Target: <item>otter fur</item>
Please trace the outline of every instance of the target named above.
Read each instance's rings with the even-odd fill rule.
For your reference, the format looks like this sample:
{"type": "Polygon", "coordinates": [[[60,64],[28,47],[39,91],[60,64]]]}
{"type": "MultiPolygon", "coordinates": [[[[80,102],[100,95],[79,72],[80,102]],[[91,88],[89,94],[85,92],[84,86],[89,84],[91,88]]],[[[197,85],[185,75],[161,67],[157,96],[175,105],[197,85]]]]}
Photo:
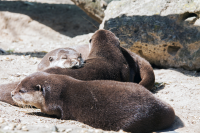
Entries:
{"type": "Polygon", "coordinates": [[[96,80],[100,79],[109,80],[114,80],[126,82],[130,81],[130,71],[129,66],[127,62],[120,49],[120,43],[118,39],[111,31],[105,30],[99,30],[95,32],[90,41],[89,48],[89,54],[86,60],[85,61],[84,67],[77,69],[66,69],[58,67],[53,67],[45,70],[43,71],[49,73],[53,74],[57,74],[68,75],[81,80],[96,80]]]}
{"type": "Polygon", "coordinates": [[[53,67],[70,68],[79,68],[83,66],[84,62],[83,57],[82,59],[81,53],[78,53],[75,49],[69,48],[60,48],[56,49],[52,51],[51,51],[45,55],[38,65],[37,71],[42,71],[48,68],[53,67]]]}
{"type": "Polygon", "coordinates": [[[43,72],[36,72],[22,80],[15,90],[11,92],[13,100],[19,104],[26,105],[31,105],[41,109],[42,112],[51,115],[55,115],[59,118],[69,120],[76,120],[82,122],[91,126],[95,128],[100,128],[104,130],[112,130],[117,131],[121,129],[128,132],[139,133],[148,133],[152,131],[160,130],[168,127],[172,125],[174,121],[175,115],[173,108],[168,104],[154,96],[152,93],[142,86],[138,84],[133,83],[112,81],[106,80],[102,80],[84,81],[78,80],[66,75],[51,74],[43,72]]]}

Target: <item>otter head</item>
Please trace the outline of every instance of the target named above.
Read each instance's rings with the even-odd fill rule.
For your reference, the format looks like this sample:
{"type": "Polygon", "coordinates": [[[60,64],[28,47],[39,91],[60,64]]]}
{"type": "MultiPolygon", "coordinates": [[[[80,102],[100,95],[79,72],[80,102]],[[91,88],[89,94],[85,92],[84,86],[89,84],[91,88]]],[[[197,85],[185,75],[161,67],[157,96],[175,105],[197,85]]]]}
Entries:
{"type": "Polygon", "coordinates": [[[82,58],[81,53],[79,53],[73,49],[69,48],[67,49],[61,49],[57,52],[55,56],[51,56],[48,58],[50,63],[50,66],[48,67],[54,67],[69,68],[79,68],[83,66],[84,62],[84,60],[82,58]]]}
{"type": "Polygon", "coordinates": [[[45,79],[45,77],[49,74],[42,72],[37,72],[33,74],[32,74],[21,81],[17,86],[11,93],[12,98],[17,104],[22,105],[29,105],[34,106],[38,108],[41,108],[45,103],[45,93],[46,87],[49,85],[45,84],[46,77],[45,79]]]}
{"type": "Polygon", "coordinates": [[[120,47],[120,43],[119,39],[115,36],[115,34],[108,30],[104,30],[100,29],[102,30],[97,30],[93,35],[89,41],[89,49],[90,53],[92,49],[94,47],[103,47],[107,45],[107,46],[110,45],[115,46],[113,47],[118,47],[118,48],[120,47]]]}

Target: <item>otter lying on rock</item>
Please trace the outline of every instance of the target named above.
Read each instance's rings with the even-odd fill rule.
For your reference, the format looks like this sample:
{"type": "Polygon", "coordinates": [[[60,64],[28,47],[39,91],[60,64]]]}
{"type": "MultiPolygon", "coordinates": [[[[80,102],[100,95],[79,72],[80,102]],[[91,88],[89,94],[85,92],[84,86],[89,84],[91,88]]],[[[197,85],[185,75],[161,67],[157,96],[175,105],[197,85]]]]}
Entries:
{"type": "Polygon", "coordinates": [[[53,74],[58,74],[67,75],[77,79],[84,80],[103,80],[101,79],[108,80],[114,80],[118,81],[129,82],[130,80],[130,72],[129,65],[121,51],[119,39],[110,31],[106,30],[99,30],[94,33],[94,34],[90,40],[89,49],[89,55],[85,61],[84,67],[82,67],[78,69],[68,69],[57,67],[52,67],[45,70],[43,71],[45,72],[53,74]]]}
{"type": "MultiPolygon", "coordinates": [[[[154,72],[150,64],[146,60],[132,52],[124,48],[120,47],[118,39],[112,32],[104,30],[98,30],[93,36],[94,44],[99,42],[99,44],[103,43],[103,47],[100,44],[101,50],[97,50],[100,48],[93,48],[89,48],[89,45],[85,45],[77,46],[70,48],[62,48],[54,50],[45,55],[41,62],[39,63],[38,67],[38,71],[46,70],[46,72],[58,74],[64,74],[69,75],[78,79],[86,80],[105,79],[111,79],[120,81],[124,81],[135,82],[140,84],[147,88],[147,89],[152,90],[155,80],[154,72]],[[87,64],[86,69],[82,69],[80,73],[75,70],[67,70],[63,68],[70,68],[77,67],[79,68],[83,66],[83,62],[88,56],[92,51],[92,57],[88,57],[91,58],[87,60],[88,66],[87,64]],[[105,44],[107,39],[110,39],[110,43],[113,43],[116,48],[111,49],[105,44]],[[101,33],[100,32],[105,33],[110,33],[101,38],[100,39],[101,33]],[[105,62],[105,57],[110,59],[105,62]],[[58,68],[47,69],[52,67],[56,67],[58,68]],[[94,58],[95,53],[98,55],[94,58]],[[117,77],[116,73],[120,72],[117,77]],[[75,59],[75,63],[69,63],[74,61],[75,59]],[[102,76],[102,71],[105,76],[102,76]],[[83,58],[81,58],[80,51],[83,58]],[[99,63],[102,61],[104,63],[99,63]],[[120,80],[120,75],[122,76],[120,80]],[[102,58],[104,55],[104,59],[102,58]],[[101,52],[98,51],[103,51],[101,52]]],[[[19,82],[13,83],[0,85],[0,90],[3,90],[7,97],[0,95],[0,100],[14,105],[11,97],[9,97],[10,93],[15,87],[19,82]]],[[[113,45],[108,43],[109,45],[113,45]]]]}
{"type": "MultiPolygon", "coordinates": [[[[120,47],[121,51],[127,62],[129,66],[130,70],[130,78],[129,82],[132,82],[137,83],[143,86],[149,90],[151,91],[153,88],[155,81],[155,76],[153,70],[153,69],[148,61],[136,54],[122,47],[120,47]]],[[[57,50],[54,50],[45,55],[38,66],[38,71],[41,71],[51,67],[57,66],[52,64],[50,65],[49,59],[51,56],[55,56],[57,52],[57,50]]],[[[78,52],[81,53],[83,60],[85,60],[87,59],[90,52],[89,49],[89,45],[87,44],[83,45],[80,45],[72,47],[70,47],[74,49],[78,52]]],[[[66,54],[65,53],[64,51],[59,57],[59,59],[61,59],[60,56],[62,56],[62,54],[66,54]]],[[[62,68],[64,68],[64,66],[59,66],[62,68]]],[[[64,60],[63,58],[62,60],[64,60]]],[[[59,61],[58,59],[57,61],[59,61]]]]}
{"type": "Polygon", "coordinates": [[[43,72],[36,72],[22,80],[15,90],[11,92],[13,100],[19,104],[26,105],[31,105],[41,109],[41,111],[47,114],[51,115],[55,115],[59,118],[69,120],[76,120],[82,122],[91,126],[95,128],[100,128],[104,130],[112,130],[117,131],[121,129],[128,132],[141,133],[148,133],[152,131],[157,131],[169,127],[173,123],[175,116],[174,110],[170,105],[155,97],[152,93],[142,86],[134,83],[128,83],[113,81],[98,80],[90,81],[84,81],[78,80],[68,76],[64,75],[51,74],[43,72]]]}
{"type": "MultiPolygon", "coordinates": [[[[54,67],[52,66],[50,61],[53,56],[55,60],[58,59],[56,62],[60,60],[64,60],[63,62],[68,59],[62,59],[61,57],[65,56],[66,50],[62,50],[63,52],[59,49],[53,51],[47,54],[39,65],[37,70],[41,70],[45,69],[44,71],[48,73],[67,75],[71,76],[78,79],[85,80],[93,80],[102,79],[122,81],[127,81],[127,83],[130,79],[129,72],[129,67],[127,62],[120,50],[119,41],[117,37],[111,32],[106,30],[98,30],[92,37],[91,45],[89,55],[84,65],[85,66],[78,69],[68,69],[64,68],[59,65],[55,65],[57,63],[51,63],[56,66],[54,67]],[[47,69],[44,68],[47,67],[47,69]]],[[[10,93],[12,89],[14,90],[15,86],[18,83],[13,83],[13,87],[13,88],[5,90],[8,92],[6,93],[10,93]]],[[[78,54],[73,51],[72,50],[72,55],[76,55],[76,58],[79,57],[78,54]]],[[[0,100],[5,101],[12,101],[12,100],[10,96],[11,100],[5,99],[0,99],[0,100]]],[[[3,86],[3,90],[5,85],[0,85],[0,91],[3,86]]],[[[69,47],[68,52],[70,49],[69,47]]],[[[67,53],[68,54],[71,52],[67,53]]]]}
{"type": "Polygon", "coordinates": [[[81,53],[78,53],[75,49],[69,48],[60,48],[53,50],[46,54],[38,65],[37,71],[42,71],[48,68],[53,67],[70,68],[79,68],[83,66],[84,62],[84,60],[82,58],[81,53]]]}

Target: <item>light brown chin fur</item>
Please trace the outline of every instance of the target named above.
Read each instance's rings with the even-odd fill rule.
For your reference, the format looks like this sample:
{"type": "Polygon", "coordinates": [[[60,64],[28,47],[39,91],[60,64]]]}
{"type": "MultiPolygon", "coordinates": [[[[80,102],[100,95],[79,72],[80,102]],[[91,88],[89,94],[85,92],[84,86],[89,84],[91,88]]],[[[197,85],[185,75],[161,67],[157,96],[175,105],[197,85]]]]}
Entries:
{"type": "Polygon", "coordinates": [[[32,93],[21,93],[17,95],[20,95],[21,100],[17,100],[14,96],[13,99],[18,105],[26,106],[25,105],[35,106],[37,108],[41,108],[44,104],[44,99],[41,92],[37,91],[36,91],[32,93]]]}

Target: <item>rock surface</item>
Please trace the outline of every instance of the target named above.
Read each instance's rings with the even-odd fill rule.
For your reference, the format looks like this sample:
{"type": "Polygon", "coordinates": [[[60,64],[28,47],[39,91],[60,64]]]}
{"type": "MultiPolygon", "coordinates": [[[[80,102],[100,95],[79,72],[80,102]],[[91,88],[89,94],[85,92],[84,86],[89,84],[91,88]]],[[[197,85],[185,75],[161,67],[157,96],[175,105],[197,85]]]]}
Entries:
{"type": "Polygon", "coordinates": [[[104,17],[104,10],[106,9],[107,5],[107,3],[105,1],[101,0],[72,0],[73,2],[85,12],[89,15],[87,16],[89,16],[98,22],[101,23],[104,17]]]}
{"type": "Polygon", "coordinates": [[[150,63],[156,66],[164,68],[175,67],[181,67],[188,70],[200,70],[200,18],[199,20],[200,12],[200,0],[186,0],[182,1],[172,0],[157,0],[156,2],[153,0],[128,0],[126,1],[112,1],[108,6],[105,12],[105,17],[100,27],[106,29],[110,30],[116,34],[120,38],[121,46],[125,47],[147,59],[150,63]]]}
{"type": "Polygon", "coordinates": [[[87,16],[89,16],[95,20],[100,23],[103,21],[104,15],[104,11],[109,3],[112,1],[117,1],[115,0],[70,0],[72,1],[85,12],[89,15],[87,16]]]}

